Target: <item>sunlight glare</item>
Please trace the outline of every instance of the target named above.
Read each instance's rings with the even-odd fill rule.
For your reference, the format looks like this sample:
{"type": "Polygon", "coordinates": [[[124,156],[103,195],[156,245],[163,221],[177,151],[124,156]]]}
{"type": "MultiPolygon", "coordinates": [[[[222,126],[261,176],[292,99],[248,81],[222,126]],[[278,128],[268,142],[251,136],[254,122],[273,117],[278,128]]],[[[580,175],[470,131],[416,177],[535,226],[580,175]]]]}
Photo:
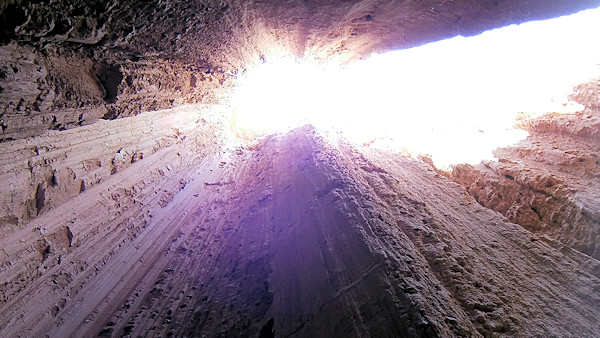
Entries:
{"type": "Polygon", "coordinates": [[[477,163],[484,159],[492,159],[492,149],[512,144],[526,137],[526,131],[514,129],[516,115],[522,112],[530,116],[551,112],[568,113],[584,108],[567,99],[574,86],[600,75],[600,46],[598,33],[600,29],[600,8],[559,18],[510,26],[486,32],[474,37],[457,37],[410,49],[380,54],[343,66],[332,63],[325,64],[309,59],[299,60],[294,57],[278,56],[250,67],[240,75],[230,103],[236,126],[243,133],[256,136],[285,131],[309,122],[320,129],[339,131],[350,141],[392,149],[407,149],[412,155],[429,154],[436,165],[442,168],[458,163],[477,163]]]}

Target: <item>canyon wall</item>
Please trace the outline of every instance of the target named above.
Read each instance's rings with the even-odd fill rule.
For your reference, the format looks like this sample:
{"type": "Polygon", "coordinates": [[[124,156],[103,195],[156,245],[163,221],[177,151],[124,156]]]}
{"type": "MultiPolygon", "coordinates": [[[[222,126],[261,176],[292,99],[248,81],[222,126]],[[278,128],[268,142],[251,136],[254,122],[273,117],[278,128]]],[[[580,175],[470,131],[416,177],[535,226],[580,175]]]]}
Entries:
{"type": "Polygon", "coordinates": [[[48,130],[64,130],[93,123],[99,119],[109,120],[188,103],[215,103],[228,91],[234,75],[248,66],[282,52],[308,58],[332,58],[344,62],[379,52],[409,47],[458,35],[473,35],[492,28],[571,13],[600,5],[598,0],[475,1],[471,0],[442,1],[438,0],[416,1],[335,0],[327,1],[249,1],[245,0],[175,1],[156,0],[148,1],[105,0],[92,2],[80,0],[33,1],[7,0],[0,4],[0,142],[40,135],[48,130]]]}
{"type": "Polygon", "coordinates": [[[550,114],[521,122],[521,127],[529,131],[531,136],[515,145],[496,150],[495,155],[499,161],[488,161],[476,166],[460,165],[454,167],[452,177],[457,182],[463,185],[472,196],[481,204],[501,213],[514,222],[535,233],[545,235],[600,260],[600,112],[598,104],[598,79],[576,87],[573,98],[587,107],[581,112],[566,115],[550,114]]]}
{"type": "MultiPolygon", "coordinates": [[[[101,165],[78,174],[108,171],[101,184],[94,184],[59,205],[43,207],[40,215],[2,237],[3,300],[0,306],[0,335],[5,336],[147,336],[333,336],[555,336],[559,335],[592,336],[600,330],[600,264],[593,258],[523,229],[499,214],[480,205],[460,187],[419,160],[385,152],[357,148],[321,135],[308,126],[283,135],[269,137],[255,145],[222,151],[215,139],[219,121],[192,117],[199,125],[180,131],[180,139],[154,151],[142,150],[144,157],[114,170],[101,165]]],[[[62,137],[86,131],[91,136],[143,121],[144,114],[59,133],[62,137]]],[[[83,145],[78,156],[99,159],[95,163],[106,163],[105,154],[96,154],[83,145]]],[[[162,112],[167,119],[179,115],[188,126],[189,111],[162,112]]],[[[138,127],[119,139],[126,144],[128,136],[145,133],[138,127]]],[[[57,184],[78,184],[58,176],[57,184]]],[[[41,145],[44,137],[33,139],[41,145]]],[[[76,157],[76,152],[61,161],[76,157]]]]}
{"type": "Polygon", "coordinates": [[[566,14],[600,5],[600,1],[472,1],[243,1],[32,1],[8,0],[0,4],[0,337],[177,336],[485,336],[596,336],[600,330],[600,186],[600,105],[598,80],[579,86],[573,97],[587,108],[573,115],[552,114],[520,123],[531,136],[515,146],[497,150],[498,161],[456,166],[452,173],[441,172],[420,160],[349,144],[307,126],[242,146],[231,138],[228,108],[216,104],[230,89],[237,72],[282,50],[303,57],[347,62],[377,52],[413,46],[459,34],[470,35],[499,26],[566,14]]]}
{"type": "Polygon", "coordinates": [[[54,316],[106,263],[108,259],[126,247],[148,227],[154,210],[160,210],[171,202],[176,194],[197,174],[185,169],[194,168],[205,157],[219,153],[224,140],[218,120],[223,113],[210,114],[208,109],[200,116],[197,108],[182,107],[172,111],[162,111],[115,121],[107,121],[64,132],[57,131],[35,138],[4,143],[1,160],[0,186],[2,190],[0,271],[2,336],[32,336],[26,328],[33,324],[29,321],[23,329],[13,330],[13,323],[22,321],[24,314],[15,312],[19,308],[28,313],[30,320],[44,322],[42,318],[54,316]],[[48,302],[52,307],[38,305],[23,307],[19,305],[31,297],[48,302]]]}

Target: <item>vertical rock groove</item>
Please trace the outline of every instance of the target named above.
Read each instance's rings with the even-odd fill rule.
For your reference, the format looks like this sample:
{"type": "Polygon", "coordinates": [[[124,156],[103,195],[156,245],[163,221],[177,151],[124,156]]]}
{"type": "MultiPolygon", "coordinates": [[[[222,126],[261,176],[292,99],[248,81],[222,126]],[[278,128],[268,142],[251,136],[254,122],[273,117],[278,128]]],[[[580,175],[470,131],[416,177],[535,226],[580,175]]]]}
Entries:
{"type": "Polygon", "coordinates": [[[281,1],[219,0],[64,0],[42,1],[0,0],[0,337],[558,337],[594,337],[600,334],[600,82],[599,78],[578,86],[571,98],[586,108],[567,116],[556,113],[521,121],[520,127],[531,133],[527,140],[495,152],[498,161],[455,166],[450,174],[435,168],[430,158],[416,159],[364,145],[351,145],[336,135],[307,126],[250,141],[242,138],[234,120],[237,113],[225,102],[237,80],[251,65],[269,62],[280,52],[313,61],[333,60],[342,64],[381,52],[411,47],[459,35],[475,35],[492,28],[568,14],[599,6],[600,0],[531,0],[517,1],[427,0],[377,1],[373,0],[281,1]]]}
{"type": "MultiPolygon", "coordinates": [[[[21,291],[4,302],[2,332],[48,333],[52,336],[127,335],[226,336],[431,336],[556,335],[567,331],[579,335],[592,335],[600,329],[594,315],[600,311],[599,264],[574,251],[565,253],[494,212],[477,204],[465,191],[418,160],[327,140],[306,126],[284,135],[270,137],[250,148],[239,148],[236,152],[206,154],[184,170],[140,191],[147,193],[119,196],[138,200],[134,205],[117,207],[115,215],[106,218],[111,209],[87,215],[84,224],[95,224],[105,217],[104,226],[86,230],[75,224],[51,236],[53,209],[36,218],[46,226],[39,232],[50,248],[39,264],[46,264],[60,254],[58,264],[47,267],[21,291]],[[126,240],[115,242],[124,231],[132,231],[126,240]],[[165,201],[170,186],[178,186],[165,201]],[[6,311],[16,311],[17,316],[6,316],[6,311]],[[46,294],[44,301],[35,295],[46,294]]],[[[99,207],[107,188],[95,187],[75,198],[76,211],[99,207]]],[[[110,177],[115,190],[133,172],[145,172],[134,164],[110,177]]]]}

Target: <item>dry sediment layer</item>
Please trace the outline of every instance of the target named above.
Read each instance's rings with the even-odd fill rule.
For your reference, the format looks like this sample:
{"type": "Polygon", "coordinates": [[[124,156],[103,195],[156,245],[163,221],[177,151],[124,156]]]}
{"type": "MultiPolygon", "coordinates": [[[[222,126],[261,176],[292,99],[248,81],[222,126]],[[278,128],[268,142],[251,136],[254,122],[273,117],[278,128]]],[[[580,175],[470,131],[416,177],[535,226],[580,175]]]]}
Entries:
{"type": "Polygon", "coordinates": [[[152,219],[152,214],[169,204],[177,193],[191,180],[192,174],[188,169],[198,164],[202,157],[218,153],[222,144],[221,126],[208,121],[210,114],[199,115],[197,108],[183,107],[175,110],[150,113],[124,120],[105,122],[66,132],[56,132],[36,138],[5,143],[0,178],[2,190],[2,208],[0,214],[2,239],[0,270],[2,302],[2,336],[19,335],[30,336],[31,323],[40,320],[41,325],[48,324],[42,318],[55,316],[64,305],[118,250],[142,233],[152,219]],[[44,301],[44,305],[20,307],[24,299],[34,299],[36,303],[44,301]],[[10,330],[13,324],[25,317],[29,319],[20,330],[10,330]]]}
{"type": "Polygon", "coordinates": [[[600,260],[600,114],[598,108],[598,80],[579,86],[573,97],[585,105],[586,109],[579,113],[567,115],[551,114],[524,122],[522,126],[530,132],[530,137],[513,146],[496,150],[495,154],[500,160],[485,162],[477,166],[459,165],[453,169],[452,179],[463,185],[472,196],[481,204],[501,213],[514,222],[537,234],[548,236],[595,258],[600,260]]]}
{"type": "Polygon", "coordinates": [[[599,169],[598,80],[579,87],[575,96],[588,110],[572,116],[549,116],[528,123],[532,136],[515,147],[498,150],[499,163],[457,167],[452,178],[463,185],[479,203],[504,214],[507,218],[476,203],[465,191],[418,160],[329,141],[307,128],[268,138],[255,145],[224,152],[226,139],[220,107],[184,107],[134,116],[142,112],[195,102],[215,102],[229,85],[233,74],[279,47],[297,55],[350,60],[377,51],[406,47],[457,34],[475,34],[487,28],[567,13],[598,5],[598,1],[295,1],[273,2],[227,1],[8,1],[0,3],[0,318],[0,336],[176,335],[181,336],[293,336],[595,336],[600,330],[599,169]]]}
{"type": "MultiPolygon", "coordinates": [[[[3,279],[17,278],[19,270],[34,271],[0,306],[0,334],[4,336],[68,336],[112,335],[241,336],[261,335],[290,336],[490,336],[509,335],[538,336],[592,336],[600,331],[600,267],[597,260],[532,233],[475,202],[461,187],[433,171],[423,162],[398,155],[355,148],[341,142],[326,140],[308,126],[232,152],[208,151],[198,155],[183,150],[207,132],[188,132],[181,144],[172,144],[117,172],[98,185],[45,212],[20,229],[2,238],[3,247],[12,248],[3,259],[3,279]],[[44,238],[51,245],[46,257],[35,248],[38,237],[44,238]],[[37,266],[21,266],[37,254],[37,266]],[[159,167],[172,167],[159,174],[159,167]]],[[[126,119],[109,123],[125,123],[126,119]]]]}

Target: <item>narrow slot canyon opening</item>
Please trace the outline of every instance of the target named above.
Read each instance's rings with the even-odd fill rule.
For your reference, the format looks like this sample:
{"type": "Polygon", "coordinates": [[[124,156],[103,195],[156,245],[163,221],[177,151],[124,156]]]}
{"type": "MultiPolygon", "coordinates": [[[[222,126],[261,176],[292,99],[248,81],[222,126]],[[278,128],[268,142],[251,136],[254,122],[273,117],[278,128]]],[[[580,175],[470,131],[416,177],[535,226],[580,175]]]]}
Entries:
{"type": "Polygon", "coordinates": [[[57,0],[50,2],[6,0],[0,8],[0,60],[0,337],[419,337],[596,336],[600,330],[600,121],[600,4],[597,0],[472,1],[466,0],[389,1],[351,0],[270,2],[242,0],[101,1],[57,0]]]}
{"type": "Polygon", "coordinates": [[[233,113],[233,128],[240,136],[248,138],[286,131],[308,123],[322,130],[341,134],[351,142],[418,155],[430,156],[438,168],[449,169],[450,165],[464,163],[474,164],[494,158],[491,151],[523,140],[528,134],[525,130],[516,128],[520,120],[536,117],[549,113],[564,114],[582,111],[585,106],[570,99],[575,87],[600,75],[600,47],[592,42],[600,29],[600,8],[563,17],[500,28],[471,37],[457,37],[409,49],[374,55],[343,65],[333,60],[318,60],[310,55],[299,58],[278,49],[239,74],[233,92],[226,101],[233,113]]]}

